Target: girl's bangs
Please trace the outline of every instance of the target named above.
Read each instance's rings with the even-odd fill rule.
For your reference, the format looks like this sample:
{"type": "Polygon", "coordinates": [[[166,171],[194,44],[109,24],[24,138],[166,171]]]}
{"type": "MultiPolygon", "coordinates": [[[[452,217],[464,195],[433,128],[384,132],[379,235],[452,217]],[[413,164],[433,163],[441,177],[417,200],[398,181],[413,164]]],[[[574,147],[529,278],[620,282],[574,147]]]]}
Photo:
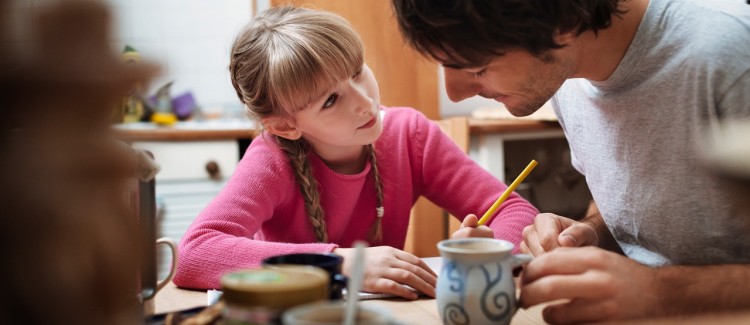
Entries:
{"type": "MultiPolygon", "coordinates": [[[[275,99],[274,104],[289,114],[300,111],[329,94],[338,83],[349,78],[355,73],[361,69],[364,63],[362,43],[353,30],[339,26],[315,26],[318,28],[309,35],[280,39],[272,45],[278,48],[272,52],[280,54],[271,60],[270,74],[269,78],[271,97],[275,99]]],[[[302,33],[311,31],[299,31],[302,33]]]]}

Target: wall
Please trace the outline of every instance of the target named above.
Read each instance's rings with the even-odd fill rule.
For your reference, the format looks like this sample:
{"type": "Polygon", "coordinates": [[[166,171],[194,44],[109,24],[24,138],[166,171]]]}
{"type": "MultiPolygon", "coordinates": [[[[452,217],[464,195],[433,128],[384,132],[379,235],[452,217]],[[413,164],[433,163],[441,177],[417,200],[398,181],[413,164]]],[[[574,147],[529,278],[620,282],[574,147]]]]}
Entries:
{"type": "MultiPolygon", "coordinates": [[[[168,81],[174,81],[171,94],[175,95],[191,90],[199,105],[209,110],[239,110],[240,106],[230,82],[227,68],[231,42],[238,31],[252,16],[252,0],[102,0],[112,7],[113,22],[111,33],[113,42],[112,51],[120,54],[126,44],[134,47],[144,59],[158,63],[162,68],[161,74],[149,86],[149,94],[168,81]]],[[[4,19],[8,19],[17,31],[9,37],[19,49],[29,43],[30,33],[33,29],[33,15],[45,7],[63,0],[8,0],[8,12],[2,13],[4,19]]]]}
{"type": "Polygon", "coordinates": [[[168,81],[173,80],[172,94],[176,95],[190,90],[200,106],[207,110],[240,110],[240,104],[232,87],[227,69],[231,44],[238,31],[252,16],[252,0],[246,0],[106,0],[112,6],[114,14],[114,49],[121,52],[126,44],[132,46],[146,59],[158,62],[164,68],[161,74],[150,86],[151,92],[168,81]]]}

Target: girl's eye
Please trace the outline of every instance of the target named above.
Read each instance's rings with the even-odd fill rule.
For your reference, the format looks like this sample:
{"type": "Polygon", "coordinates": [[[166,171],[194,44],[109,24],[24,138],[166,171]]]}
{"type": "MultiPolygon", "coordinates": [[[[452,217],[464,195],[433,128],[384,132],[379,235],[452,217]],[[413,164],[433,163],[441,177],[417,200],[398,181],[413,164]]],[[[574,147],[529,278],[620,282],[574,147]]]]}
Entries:
{"type": "Polygon", "coordinates": [[[361,68],[355,72],[352,76],[352,79],[356,80],[361,76],[362,72],[362,68],[361,68]]]}
{"type": "Polygon", "coordinates": [[[326,100],[323,105],[323,109],[329,108],[330,107],[335,104],[335,103],[339,96],[338,94],[334,93],[335,94],[331,94],[326,100]]]}

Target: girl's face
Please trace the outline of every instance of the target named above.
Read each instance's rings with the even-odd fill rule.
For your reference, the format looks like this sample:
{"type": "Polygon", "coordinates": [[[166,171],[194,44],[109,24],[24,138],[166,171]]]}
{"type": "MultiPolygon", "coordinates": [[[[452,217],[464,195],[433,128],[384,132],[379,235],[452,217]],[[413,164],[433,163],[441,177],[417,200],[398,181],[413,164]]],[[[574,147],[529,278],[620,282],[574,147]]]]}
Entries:
{"type": "Polygon", "coordinates": [[[382,121],[379,112],[380,100],[377,82],[372,72],[367,65],[363,65],[361,69],[348,79],[341,81],[333,86],[331,91],[327,93],[304,109],[294,114],[294,126],[304,139],[310,143],[318,155],[325,160],[338,160],[361,155],[364,146],[373,143],[379,137],[383,129],[382,121]]]}

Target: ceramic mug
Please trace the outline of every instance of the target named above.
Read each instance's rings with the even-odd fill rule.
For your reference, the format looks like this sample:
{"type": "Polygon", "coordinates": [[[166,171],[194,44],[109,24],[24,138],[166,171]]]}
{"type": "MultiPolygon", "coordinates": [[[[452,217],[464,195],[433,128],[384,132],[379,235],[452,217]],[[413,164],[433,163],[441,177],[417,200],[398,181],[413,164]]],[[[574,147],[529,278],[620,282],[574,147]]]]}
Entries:
{"type": "Polygon", "coordinates": [[[330,300],[337,300],[342,298],[342,290],[347,286],[347,278],[342,272],[343,257],[330,253],[296,253],[292,254],[280,255],[267,258],[262,261],[262,266],[271,267],[275,265],[282,265],[286,264],[297,265],[308,265],[317,267],[326,271],[330,276],[330,300]]]}
{"type": "MultiPolygon", "coordinates": [[[[177,265],[178,252],[177,244],[173,239],[166,237],[157,238],[158,234],[158,223],[154,173],[148,173],[146,168],[140,168],[142,173],[147,173],[148,180],[140,179],[135,180],[131,195],[131,202],[134,213],[138,220],[139,276],[137,295],[142,307],[143,315],[152,315],[154,310],[154,303],[153,299],[157,292],[169,283],[173,278],[177,265]],[[171,265],[169,274],[163,279],[159,280],[157,270],[157,249],[158,245],[167,245],[171,251],[171,265]]],[[[142,164],[147,164],[150,153],[140,151],[139,156],[142,164]]]]}
{"type": "Polygon", "coordinates": [[[517,307],[515,286],[512,274],[514,268],[529,262],[533,258],[529,255],[511,255],[514,245],[508,241],[486,238],[466,238],[462,239],[452,239],[440,241],[437,246],[442,258],[442,265],[437,283],[436,292],[438,307],[443,324],[469,324],[473,325],[484,324],[508,324],[516,311],[517,307]]]}
{"type": "Polygon", "coordinates": [[[141,265],[141,291],[140,298],[142,302],[143,310],[144,315],[151,315],[154,311],[154,298],[158,291],[165,287],[173,278],[177,267],[178,251],[176,241],[168,237],[163,237],[157,239],[146,259],[141,265]],[[165,278],[161,279],[157,278],[156,252],[159,245],[166,245],[171,250],[171,260],[169,272],[165,278]]]}

